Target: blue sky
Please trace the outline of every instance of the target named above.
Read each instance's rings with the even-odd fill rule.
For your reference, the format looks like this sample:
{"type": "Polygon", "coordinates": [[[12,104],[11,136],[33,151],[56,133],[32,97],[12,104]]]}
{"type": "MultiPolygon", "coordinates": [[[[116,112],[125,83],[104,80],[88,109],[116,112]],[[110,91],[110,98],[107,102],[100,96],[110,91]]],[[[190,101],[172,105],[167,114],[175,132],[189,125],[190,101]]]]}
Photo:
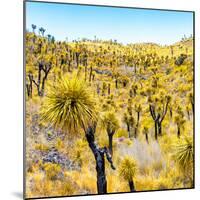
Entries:
{"type": "Polygon", "coordinates": [[[90,6],[85,6],[65,4],[44,3],[38,2],[26,2],[26,28],[31,31],[31,24],[35,24],[38,27],[44,27],[46,30],[45,34],[50,34],[55,36],[56,40],[65,40],[67,36],[69,40],[86,37],[84,38],[94,39],[95,34],[99,39],[117,39],[117,41],[124,43],[153,42],[161,44],[172,44],[180,40],[184,34],[189,37],[193,32],[193,14],[189,12],[161,11],[156,10],[136,9],[90,6]]]}

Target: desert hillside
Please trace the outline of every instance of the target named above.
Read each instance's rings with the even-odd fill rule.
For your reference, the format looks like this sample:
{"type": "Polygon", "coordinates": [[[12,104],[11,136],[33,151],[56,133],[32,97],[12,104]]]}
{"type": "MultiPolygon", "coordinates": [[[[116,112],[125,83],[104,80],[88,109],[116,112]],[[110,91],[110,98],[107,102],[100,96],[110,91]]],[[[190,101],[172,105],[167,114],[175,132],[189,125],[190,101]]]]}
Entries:
{"type": "Polygon", "coordinates": [[[45,29],[41,30],[39,35],[27,31],[26,36],[26,132],[26,175],[27,197],[66,196],[81,194],[95,194],[102,189],[97,188],[97,180],[102,174],[107,181],[107,193],[154,190],[178,188],[189,188],[193,186],[193,119],[194,109],[193,86],[193,38],[186,38],[174,44],[167,46],[151,43],[130,44],[124,45],[114,40],[105,41],[97,38],[90,40],[85,38],[72,41],[57,41],[53,36],[45,34],[45,29]],[[100,153],[105,173],[98,168],[99,164],[96,155],[100,153]]]}

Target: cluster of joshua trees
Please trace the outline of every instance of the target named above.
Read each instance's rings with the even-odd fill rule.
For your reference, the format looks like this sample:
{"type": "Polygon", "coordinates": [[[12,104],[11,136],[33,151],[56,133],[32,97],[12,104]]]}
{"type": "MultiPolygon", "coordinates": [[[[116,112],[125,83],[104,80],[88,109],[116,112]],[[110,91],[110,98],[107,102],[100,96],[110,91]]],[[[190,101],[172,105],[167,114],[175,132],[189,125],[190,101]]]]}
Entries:
{"type": "MultiPolygon", "coordinates": [[[[171,94],[159,92],[158,66],[163,63],[166,64],[177,59],[174,55],[174,49],[170,47],[171,56],[161,57],[154,53],[146,53],[142,47],[138,46],[134,50],[134,45],[127,47],[126,52],[122,45],[115,42],[114,47],[116,48],[111,49],[112,45],[107,44],[105,49],[102,43],[98,50],[93,47],[89,47],[84,42],[76,41],[71,44],[64,42],[55,42],[55,38],[49,34],[44,38],[45,29],[41,27],[39,30],[40,36],[35,35],[36,25],[32,25],[33,33],[27,35],[27,60],[27,68],[26,73],[27,75],[26,88],[28,98],[32,98],[35,87],[39,97],[44,97],[44,101],[41,112],[42,120],[53,125],[56,128],[62,129],[64,133],[70,132],[76,135],[82,130],[96,161],[97,183],[98,194],[107,193],[107,184],[105,170],[105,158],[107,159],[112,169],[117,169],[112,160],[113,154],[113,136],[120,127],[120,123],[115,109],[105,112],[101,112],[97,106],[97,96],[108,97],[110,103],[112,93],[117,92],[121,89],[128,89],[128,102],[123,113],[122,122],[126,125],[129,138],[137,138],[141,122],[142,113],[147,113],[143,107],[147,107],[149,115],[152,119],[154,124],[154,132],[155,140],[158,141],[158,136],[163,136],[162,125],[169,109],[171,118],[173,114],[171,94]],[[106,130],[108,138],[108,146],[100,147],[96,142],[95,138],[98,123],[101,123],[103,128],[106,130]],[[141,81],[147,78],[141,76],[149,67],[153,80],[146,84],[150,86],[145,90],[141,89],[147,86],[141,81]],[[120,74],[118,70],[119,66],[124,66],[134,68],[133,72],[134,78],[129,75],[120,74]],[[98,76],[107,76],[111,80],[99,82],[98,76]],[[46,92],[46,83],[49,78],[53,83],[46,92]],[[136,100],[137,96],[148,100],[143,103],[136,100]],[[131,54],[132,51],[140,51],[142,54],[131,54]],[[99,70],[105,66],[109,68],[105,70],[99,70]],[[73,70],[77,72],[76,76],[72,74],[73,70]],[[95,87],[97,93],[92,92],[95,87]],[[84,74],[83,79],[79,74],[84,74]],[[62,75],[68,73],[68,77],[62,75]]],[[[137,165],[134,159],[126,156],[122,161],[119,170],[120,175],[128,182],[131,191],[135,191],[135,187],[133,179],[137,171],[137,165]]],[[[175,122],[177,126],[177,135],[179,139],[181,135],[181,130],[185,122],[185,114],[181,107],[177,105],[175,115],[175,122]]],[[[190,112],[194,109],[193,96],[191,92],[188,96],[188,101],[191,106],[188,106],[188,117],[191,116],[190,112]]],[[[149,143],[149,127],[146,126],[142,128],[145,135],[146,142],[149,143]]],[[[151,49],[155,47],[150,45],[151,49]]]]}

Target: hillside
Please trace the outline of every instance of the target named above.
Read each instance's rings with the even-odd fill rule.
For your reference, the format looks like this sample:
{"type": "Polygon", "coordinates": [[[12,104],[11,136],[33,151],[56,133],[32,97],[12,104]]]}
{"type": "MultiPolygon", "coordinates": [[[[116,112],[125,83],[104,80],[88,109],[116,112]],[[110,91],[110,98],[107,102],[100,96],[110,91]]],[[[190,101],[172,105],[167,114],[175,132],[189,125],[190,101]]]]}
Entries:
{"type": "Polygon", "coordinates": [[[99,164],[96,160],[90,144],[87,126],[92,127],[95,123],[95,128],[91,130],[94,136],[96,151],[102,152],[103,160],[105,154],[105,172],[108,193],[183,188],[191,188],[193,184],[193,118],[194,110],[193,87],[193,43],[191,38],[166,47],[151,43],[122,45],[116,41],[90,40],[84,40],[69,42],[58,42],[51,35],[45,36],[27,32],[26,38],[26,153],[27,197],[41,197],[62,195],[67,196],[81,194],[96,194],[99,190],[97,186],[98,171],[95,166],[99,164]],[[68,114],[64,110],[67,106],[71,109],[68,114]],[[67,103],[71,94],[73,98],[67,103]]]}

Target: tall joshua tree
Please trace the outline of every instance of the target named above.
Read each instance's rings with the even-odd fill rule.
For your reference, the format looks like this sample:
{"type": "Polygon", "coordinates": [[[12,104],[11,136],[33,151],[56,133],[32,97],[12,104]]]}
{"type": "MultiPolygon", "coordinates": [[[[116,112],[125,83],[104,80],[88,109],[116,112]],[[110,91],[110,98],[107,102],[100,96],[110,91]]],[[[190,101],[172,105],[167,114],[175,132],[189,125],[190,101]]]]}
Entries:
{"type": "Polygon", "coordinates": [[[177,113],[174,119],[175,122],[177,126],[177,137],[180,138],[181,134],[181,127],[182,129],[185,122],[184,116],[184,112],[182,111],[181,107],[178,107],[177,109],[177,113]]]}
{"type": "Polygon", "coordinates": [[[135,121],[132,115],[133,114],[128,113],[130,112],[125,112],[123,117],[123,121],[126,125],[127,126],[127,130],[129,138],[131,138],[131,129],[134,127],[135,121]]]}
{"type": "Polygon", "coordinates": [[[124,157],[120,164],[119,170],[119,174],[122,178],[128,182],[129,186],[131,192],[135,192],[136,191],[133,179],[135,177],[137,170],[137,166],[136,162],[132,157],[128,156],[124,157]]]}
{"type": "Polygon", "coordinates": [[[140,118],[140,116],[142,109],[141,104],[135,104],[135,111],[137,114],[137,121],[135,127],[135,134],[134,135],[136,139],[138,131],[138,130],[140,118]]]}
{"type": "Polygon", "coordinates": [[[44,94],[45,86],[47,79],[48,76],[52,68],[52,66],[53,66],[51,61],[47,63],[43,62],[45,61],[40,61],[38,64],[38,71],[37,82],[33,77],[32,80],[33,82],[37,88],[38,94],[38,96],[43,96],[44,94]],[[43,71],[44,75],[42,77],[42,73],[43,71]]]}
{"type": "Polygon", "coordinates": [[[193,115],[194,113],[194,96],[192,92],[191,91],[188,95],[189,102],[191,103],[193,115]]]}
{"type": "Polygon", "coordinates": [[[154,121],[155,127],[155,138],[157,141],[158,134],[161,135],[162,135],[162,123],[167,113],[169,103],[171,98],[168,95],[163,98],[162,95],[159,100],[156,96],[153,101],[152,98],[149,98],[149,102],[150,102],[149,106],[149,110],[152,117],[154,121]]]}
{"type": "Polygon", "coordinates": [[[43,37],[46,30],[42,27],[39,28],[39,34],[40,32],[43,37]]]}
{"type": "Polygon", "coordinates": [[[35,32],[35,28],[36,30],[37,26],[33,24],[31,25],[33,32],[34,34],[35,32]]]}
{"type": "Polygon", "coordinates": [[[112,156],[113,154],[113,137],[116,131],[119,127],[119,123],[117,118],[114,112],[111,111],[111,112],[104,113],[106,114],[103,116],[102,123],[105,128],[106,129],[109,141],[109,150],[112,156]]]}
{"type": "Polygon", "coordinates": [[[147,144],[149,144],[148,134],[149,130],[147,126],[144,126],[143,128],[143,132],[145,136],[145,141],[146,139],[147,144]]]}
{"type": "Polygon", "coordinates": [[[95,140],[95,136],[97,121],[97,113],[95,108],[96,102],[94,96],[92,96],[92,93],[84,81],[81,80],[76,77],[71,78],[65,77],[66,78],[61,77],[61,79],[54,85],[49,89],[47,95],[44,100],[44,104],[41,111],[42,120],[50,123],[56,128],[60,128],[64,131],[73,134],[78,134],[78,130],[81,128],[84,132],[89,146],[94,156],[96,162],[97,182],[97,186],[98,194],[102,194],[107,193],[107,184],[105,170],[105,155],[113,170],[115,168],[113,164],[111,155],[106,147],[101,148],[96,144],[95,140]]]}

